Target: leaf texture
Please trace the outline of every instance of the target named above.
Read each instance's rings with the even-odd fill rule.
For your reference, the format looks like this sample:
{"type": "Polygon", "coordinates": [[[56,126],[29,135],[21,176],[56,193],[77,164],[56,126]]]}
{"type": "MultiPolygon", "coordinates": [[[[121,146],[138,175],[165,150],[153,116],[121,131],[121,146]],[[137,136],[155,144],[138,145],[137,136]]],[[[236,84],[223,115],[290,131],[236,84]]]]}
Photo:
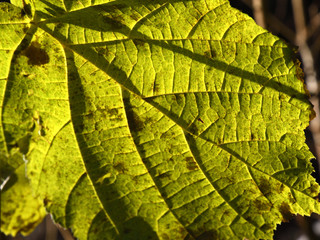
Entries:
{"type": "MultiPolygon", "coordinates": [[[[312,112],[297,63],[290,48],[282,41],[256,25],[252,19],[232,8],[227,0],[168,1],[121,1],[68,1],[39,0],[30,3],[21,16],[8,20],[0,20],[8,36],[15,36],[11,42],[5,36],[11,56],[5,54],[5,44],[1,45],[1,58],[6,59],[7,67],[1,70],[2,113],[3,150],[6,154],[18,148],[25,154],[28,161],[28,174],[35,192],[41,195],[49,211],[57,222],[72,229],[75,236],[84,239],[270,239],[277,224],[288,219],[294,214],[309,215],[313,212],[320,213],[320,205],[316,199],[320,188],[311,175],[313,169],[309,161],[312,157],[305,143],[304,130],[308,125],[312,112]]],[[[7,5],[1,11],[6,12],[7,5]]]]}
{"type": "Polygon", "coordinates": [[[25,176],[25,166],[21,165],[11,176],[3,189],[1,189],[1,226],[1,231],[7,235],[10,235],[14,236],[18,233],[22,233],[23,235],[27,235],[31,233],[37,225],[39,225],[45,216],[46,212],[42,199],[35,196],[34,195],[28,181],[25,176]]]}
{"type": "MultiPolygon", "coordinates": [[[[29,20],[25,17],[21,15],[21,9],[12,5],[3,2],[0,6],[0,11],[3,12],[0,17],[0,30],[2,34],[0,36],[0,84],[0,107],[3,108],[7,81],[10,71],[10,67],[14,52],[24,37],[28,27],[29,20]]],[[[23,152],[26,152],[24,141],[26,139],[16,139],[16,146],[11,146],[9,150],[7,146],[11,143],[11,139],[6,139],[5,136],[3,127],[4,125],[4,121],[0,121],[0,163],[1,167],[0,172],[0,183],[2,184],[5,179],[9,176],[23,163],[19,149],[23,152]]],[[[0,113],[0,117],[2,120],[2,110],[0,113]]]]}

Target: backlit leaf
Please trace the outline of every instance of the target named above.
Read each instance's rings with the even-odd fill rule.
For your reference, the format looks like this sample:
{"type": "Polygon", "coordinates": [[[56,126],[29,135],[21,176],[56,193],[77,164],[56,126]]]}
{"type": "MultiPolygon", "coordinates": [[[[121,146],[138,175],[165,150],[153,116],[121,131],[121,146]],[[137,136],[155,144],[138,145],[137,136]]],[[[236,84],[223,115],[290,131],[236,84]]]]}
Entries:
{"type": "Polygon", "coordinates": [[[30,234],[38,224],[40,224],[45,216],[46,212],[43,203],[43,201],[34,195],[28,181],[25,176],[25,166],[21,165],[11,176],[3,189],[1,189],[1,225],[1,231],[8,235],[14,236],[19,232],[25,235],[30,234]]]}
{"type": "MultiPolygon", "coordinates": [[[[9,156],[10,151],[20,149],[28,161],[28,173],[34,192],[41,195],[47,208],[57,222],[71,229],[76,237],[82,239],[271,239],[277,223],[288,220],[293,214],[309,215],[313,212],[320,213],[320,205],[316,199],[320,188],[311,175],[313,169],[309,161],[312,157],[305,143],[304,130],[313,114],[302,80],[299,65],[294,59],[292,51],[283,41],[257,26],[251,18],[232,8],[227,0],[168,1],[126,0],[70,1],[36,0],[26,4],[22,10],[2,2],[0,16],[4,16],[13,9],[18,15],[11,18],[1,17],[1,59],[5,59],[5,67],[1,67],[2,130],[1,151],[9,156]]],[[[7,157],[4,162],[11,164],[7,157]]]]}

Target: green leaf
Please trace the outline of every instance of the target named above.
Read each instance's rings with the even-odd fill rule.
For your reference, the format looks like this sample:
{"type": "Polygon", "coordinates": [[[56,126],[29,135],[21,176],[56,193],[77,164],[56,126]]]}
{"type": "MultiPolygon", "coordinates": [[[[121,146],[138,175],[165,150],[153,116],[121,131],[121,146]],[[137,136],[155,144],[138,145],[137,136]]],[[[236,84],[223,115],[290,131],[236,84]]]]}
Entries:
{"type": "MultiPolygon", "coordinates": [[[[73,230],[74,235],[81,239],[271,239],[277,223],[288,220],[293,214],[309,215],[313,212],[320,213],[320,205],[317,199],[319,187],[311,175],[313,169],[309,161],[312,157],[305,143],[304,131],[313,113],[301,77],[301,71],[293,56],[292,50],[281,40],[256,25],[251,18],[230,7],[227,0],[107,1],[65,1],[39,0],[30,3],[15,19],[0,20],[6,34],[1,36],[12,50],[6,68],[1,73],[3,148],[5,154],[17,148],[28,158],[28,174],[34,191],[42,197],[48,210],[57,222],[73,230]]],[[[1,16],[6,15],[13,6],[1,3],[1,16]]],[[[3,49],[0,59],[8,59],[3,49]]]]}
{"type": "Polygon", "coordinates": [[[4,234],[15,236],[19,232],[25,235],[27,235],[31,233],[37,225],[41,223],[46,214],[46,212],[42,200],[34,196],[34,195],[27,179],[25,176],[25,166],[21,165],[11,176],[3,189],[1,189],[1,230],[4,234]]]}
{"type": "MultiPolygon", "coordinates": [[[[21,9],[9,4],[5,3],[0,3],[0,11],[2,12],[0,16],[0,32],[4,34],[0,34],[0,90],[0,105],[3,109],[5,95],[5,91],[10,70],[11,61],[14,55],[14,52],[24,37],[26,31],[28,26],[28,19],[21,14],[21,9]]],[[[10,140],[6,140],[3,127],[5,120],[0,121],[0,167],[1,165],[0,174],[0,183],[2,184],[5,179],[13,172],[23,163],[21,155],[19,152],[19,145],[24,151],[24,139],[16,139],[16,145],[9,148],[8,150],[8,145],[10,140]]],[[[4,111],[0,111],[0,118],[3,119],[2,115],[4,111]]]]}

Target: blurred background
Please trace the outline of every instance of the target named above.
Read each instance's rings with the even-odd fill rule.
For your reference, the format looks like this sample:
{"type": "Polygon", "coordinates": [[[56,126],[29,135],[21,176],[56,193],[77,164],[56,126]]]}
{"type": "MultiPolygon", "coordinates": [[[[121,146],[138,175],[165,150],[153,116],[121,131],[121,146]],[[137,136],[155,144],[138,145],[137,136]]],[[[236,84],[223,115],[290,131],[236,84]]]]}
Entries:
{"type": "MultiPolygon", "coordinates": [[[[291,45],[299,47],[297,55],[301,63],[305,76],[305,81],[310,94],[310,100],[318,116],[310,122],[310,126],[306,131],[307,143],[316,158],[311,161],[315,169],[314,176],[320,184],[319,165],[320,167],[320,134],[319,101],[320,52],[320,0],[230,0],[231,5],[254,18],[259,25],[267,29],[274,34],[282,38],[291,45]]],[[[274,240],[320,240],[320,216],[315,214],[310,217],[297,216],[289,222],[280,224],[275,232],[274,240]]],[[[74,239],[70,232],[53,223],[50,216],[47,216],[41,224],[36,229],[33,233],[25,237],[20,235],[15,237],[6,236],[1,233],[0,240],[69,240],[74,239]]]]}

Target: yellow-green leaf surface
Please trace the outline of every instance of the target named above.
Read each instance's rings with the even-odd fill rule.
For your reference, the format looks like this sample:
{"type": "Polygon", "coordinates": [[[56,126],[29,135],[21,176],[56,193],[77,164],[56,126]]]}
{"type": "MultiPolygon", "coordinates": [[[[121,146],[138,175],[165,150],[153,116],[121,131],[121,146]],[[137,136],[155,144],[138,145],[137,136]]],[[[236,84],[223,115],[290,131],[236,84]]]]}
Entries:
{"type": "MultiPolygon", "coordinates": [[[[313,212],[320,213],[320,204],[316,199],[320,188],[311,175],[313,169],[309,161],[313,157],[305,144],[304,130],[308,125],[312,110],[307,98],[298,64],[294,62],[292,50],[282,41],[256,25],[252,19],[229,6],[228,0],[131,0],[64,1],[52,0],[35,0],[25,4],[17,18],[1,20],[1,48],[10,48],[10,56],[3,49],[1,55],[6,64],[1,73],[2,124],[3,148],[5,153],[19,148],[28,161],[28,173],[34,192],[41,195],[48,210],[59,224],[72,229],[74,235],[81,239],[271,239],[277,223],[288,220],[293,214],[309,215],[313,212]]],[[[8,13],[9,4],[1,4],[0,17],[8,13]]]]}
{"type": "Polygon", "coordinates": [[[31,189],[28,181],[25,176],[25,168],[23,164],[11,175],[10,179],[2,190],[1,193],[1,219],[1,231],[8,235],[15,236],[19,232],[25,235],[30,234],[38,224],[40,224],[45,216],[46,212],[43,203],[41,199],[35,197],[31,189]]]}
{"type": "MultiPolygon", "coordinates": [[[[14,56],[14,52],[24,38],[29,25],[30,20],[23,14],[21,14],[21,9],[12,5],[1,2],[0,7],[0,47],[0,107],[3,108],[7,85],[10,72],[11,63],[14,56]]],[[[0,122],[0,183],[2,184],[5,179],[23,163],[21,154],[19,151],[20,147],[21,152],[25,152],[25,146],[23,146],[23,139],[15,139],[15,145],[12,145],[10,139],[6,139],[5,136],[3,127],[5,123],[5,120],[0,122]]],[[[3,119],[3,111],[0,111],[0,118],[3,119]]]]}

